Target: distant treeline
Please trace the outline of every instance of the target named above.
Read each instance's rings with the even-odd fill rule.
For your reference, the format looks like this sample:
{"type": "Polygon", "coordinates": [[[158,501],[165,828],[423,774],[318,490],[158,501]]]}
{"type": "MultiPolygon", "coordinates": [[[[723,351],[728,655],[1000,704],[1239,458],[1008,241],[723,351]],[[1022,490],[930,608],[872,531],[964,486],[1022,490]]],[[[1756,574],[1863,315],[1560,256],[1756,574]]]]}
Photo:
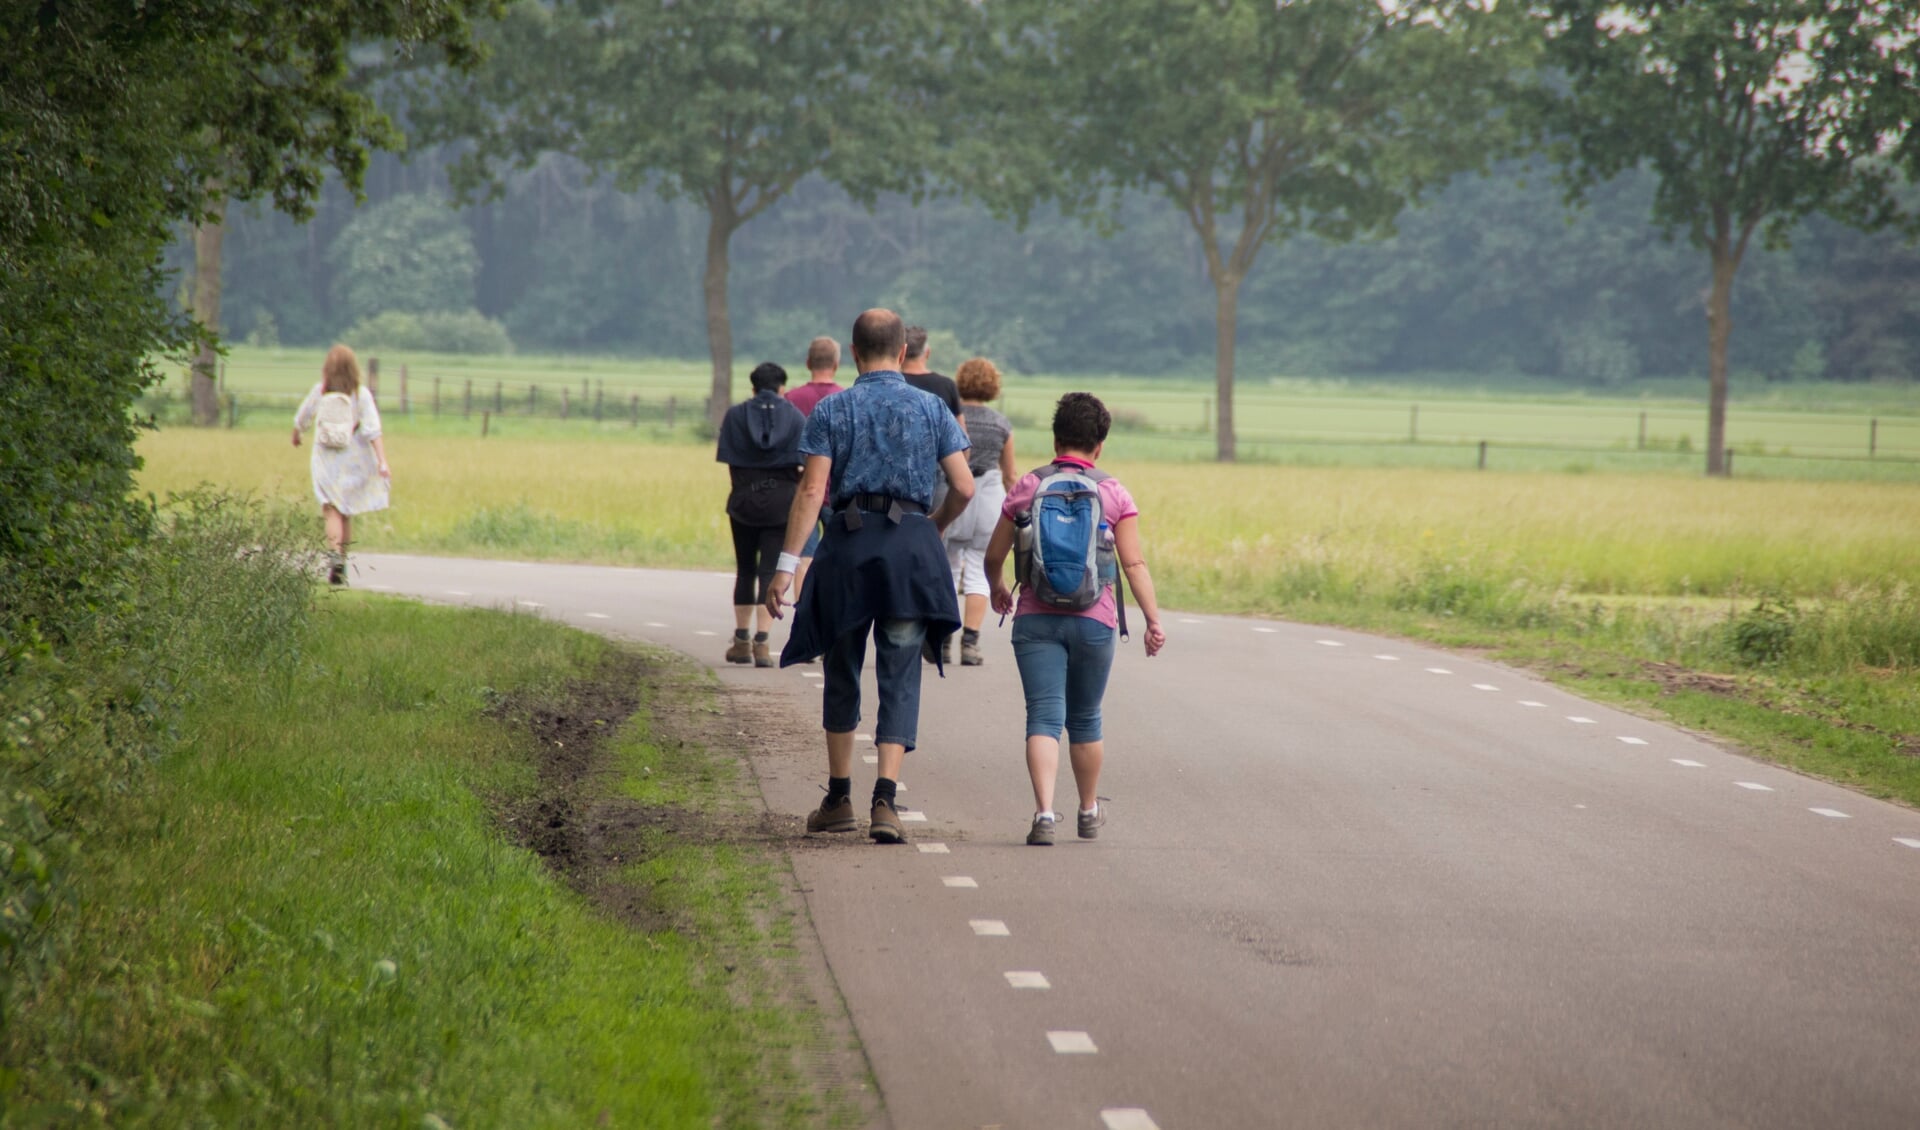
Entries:
{"type": "MultiPolygon", "coordinates": [[[[1683,241],[1667,242],[1647,221],[1652,178],[1631,174],[1596,190],[1585,210],[1569,211],[1547,174],[1509,166],[1490,176],[1464,178],[1401,218],[1393,238],[1342,245],[1303,236],[1263,255],[1246,287],[1239,327],[1242,374],[1527,374],[1592,386],[1704,371],[1706,262],[1683,241]]],[[[309,224],[260,208],[234,209],[227,230],[225,331],[233,338],[317,345],[348,334],[380,310],[448,313],[477,308],[522,349],[697,357],[707,348],[700,298],[706,220],[698,207],[592,183],[572,161],[556,155],[511,178],[499,199],[450,211],[440,153],[375,159],[365,208],[330,187],[309,224]]],[[[1200,372],[1212,365],[1213,297],[1195,239],[1178,213],[1150,197],[1129,200],[1111,237],[1045,212],[1021,230],[962,200],[885,198],[871,214],[828,184],[811,181],[735,237],[731,287],[735,340],[742,355],[795,363],[811,335],[842,331],[861,307],[891,304],[960,345],[1026,371],[1200,372]]],[[[1863,234],[1818,216],[1800,226],[1787,251],[1755,250],[1739,276],[1734,301],[1733,368],[1773,379],[1904,380],[1920,374],[1920,249],[1885,233],[1863,234]]],[[[495,349],[505,338],[444,315],[451,328],[415,347],[495,349]]]]}

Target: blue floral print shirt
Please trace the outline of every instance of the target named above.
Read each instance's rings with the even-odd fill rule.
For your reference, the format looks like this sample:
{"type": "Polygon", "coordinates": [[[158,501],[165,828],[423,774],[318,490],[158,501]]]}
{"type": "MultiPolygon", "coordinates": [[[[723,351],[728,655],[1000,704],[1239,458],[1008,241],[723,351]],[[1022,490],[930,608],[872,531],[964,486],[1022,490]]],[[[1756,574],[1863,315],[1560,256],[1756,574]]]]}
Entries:
{"type": "Polygon", "coordinates": [[[966,436],[941,399],[908,385],[899,371],[880,370],[862,374],[848,390],[821,400],[808,418],[800,449],[804,456],[828,456],[832,461],[828,501],[835,506],[856,493],[882,494],[932,507],[940,459],[971,446],[966,436]]]}

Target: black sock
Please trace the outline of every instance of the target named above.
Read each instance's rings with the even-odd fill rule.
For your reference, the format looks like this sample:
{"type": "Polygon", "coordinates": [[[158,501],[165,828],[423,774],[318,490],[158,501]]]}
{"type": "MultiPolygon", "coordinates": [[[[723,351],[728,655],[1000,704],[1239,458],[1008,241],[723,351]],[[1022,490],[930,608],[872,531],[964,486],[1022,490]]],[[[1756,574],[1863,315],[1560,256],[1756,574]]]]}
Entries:
{"type": "Polygon", "coordinates": [[[735,629],[734,638],[740,641],[744,641],[749,639],[749,633],[747,629],[735,629]]]}
{"type": "Polygon", "coordinates": [[[891,807],[894,806],[896,798],[897,782],[891,779],[883,778],[877,778],[873,792],[873,803],[877,805],[883,801],[891,807]]]}
{"type": "Polygon", "coordinates": [[[962,642],[964,645],[977,646],[979,639],[979,629],[967,629],[963,628],[962,635],[962,642]]]}
{"type": "Polygon", "coordinates": [[[768,642],[769,636],[768,632],[762,631],[753,634],[753,642],[764,643],[768,642]]]}
{"type": "Polygon", "coordinates": [[[838,801],[850,799],[851,787],[851,777],[834,777],[830,776],[827,791],[827,803],[837,803],[838,801]]]}

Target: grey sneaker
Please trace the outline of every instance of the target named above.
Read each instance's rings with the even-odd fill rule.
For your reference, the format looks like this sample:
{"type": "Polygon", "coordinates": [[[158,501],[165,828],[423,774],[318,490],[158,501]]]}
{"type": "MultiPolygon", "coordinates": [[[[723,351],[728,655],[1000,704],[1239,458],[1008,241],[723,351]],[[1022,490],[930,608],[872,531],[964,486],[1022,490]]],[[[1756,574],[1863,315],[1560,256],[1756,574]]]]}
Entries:
{"type": "Polygon", "coordinates": [[[1077,833],[1079,838],[1091,840],[1098,837],[1099,829],[1104,826],[1106,819],[1104,805],[1098,805],[1093,813],[1079,812],[1077,820],[1077,833]]]}
{"type": "Polygon", "coordinates": [[[1025,842],[1030,846],[1052,846],[1055,841],[1056,820],[1052,813],[1035,815],[1025,842]]]}
{"type": "Polygon", "coordinates": [[[871,808],[869,835],[874,841],[884,844],[893,844],[904,843],[906,839],[905,828],[893,806],[885,801],[876,801],[871,808]]]}
{"type": "Polygon", "coordinates": [[[960,662],[962,667],[974,667],[983,665],[983,657],[977,642],[968,642],[963,639],[960,650],[960,662]]]}
{"type": "Polygon", "coordinates": [[[819,807],[808,814],[806,828],[809,834],[821,832],[849,832],[857,829],[857,822],[850,796],[844,796],[837,800],[825,799],[819,807]]]}

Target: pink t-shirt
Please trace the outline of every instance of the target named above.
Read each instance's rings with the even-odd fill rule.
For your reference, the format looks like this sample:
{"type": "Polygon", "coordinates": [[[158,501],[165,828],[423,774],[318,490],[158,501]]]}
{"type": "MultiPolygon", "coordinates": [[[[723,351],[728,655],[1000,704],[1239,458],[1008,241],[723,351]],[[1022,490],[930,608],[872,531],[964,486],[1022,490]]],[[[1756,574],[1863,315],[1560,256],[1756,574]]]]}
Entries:
{"type": "Polygon", "coordinates": [[[804,416],[810,416],[815,406],[823,399],[830,395],[845,390],[835,382],[816,382],[810,381],[786,392],[787,399],[798,407],[804,416]]]}
{"type": "MultiPolygon", "coordinates": [[[[1016,617],[1030,614],[1090,616],[1108,627],[1117,628],[1117,611],[1113,587],[1105,588],[1096,603],[1084,611],[1072,612],[1045,606],[1022,587],[1015,611],[1016,617]]],[[[1115,477],[1099,482],[1103,517],[1114,528],[1121,520],[1138,517],[1139,511],[1129,492],[1115,477]]],[[[1030,506],[1041,481],[1037,473],[1029,472],[1008,490],[1001,513],[1011,521],[1030,506]]],[[[1061,461],[1089,468],[1092,464],[1069,458],[1061,461]]]]}

